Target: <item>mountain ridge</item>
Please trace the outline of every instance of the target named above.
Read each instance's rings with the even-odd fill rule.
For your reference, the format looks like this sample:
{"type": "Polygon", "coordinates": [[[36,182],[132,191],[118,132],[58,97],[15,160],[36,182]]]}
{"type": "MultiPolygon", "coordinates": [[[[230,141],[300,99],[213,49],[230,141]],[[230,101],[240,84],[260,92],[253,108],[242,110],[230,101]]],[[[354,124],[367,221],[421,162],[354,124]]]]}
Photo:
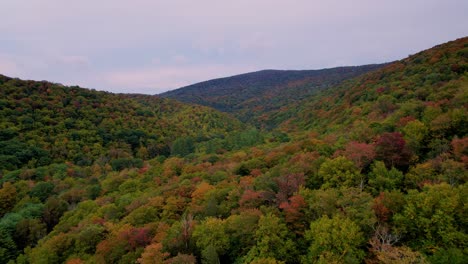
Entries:
{"type": "Polygon", "coordinates": [[[360,66],[348,66],[314,70],[264,70],[210,80],[194,84],[160,94],[158,95],[162,97],[172,98],[183,102],[199,104],[212,107],[221,111],[231,113],[242,121],[247,121],[260,127],[264,126],[258,122],[260,122],[263,115],[267,114],[271,111],[279,109],[293,101],[297,101],[302,99],[313,93],[317,90],[333,86],[346,79],[351,78],[368,71],[382,67],[387,64],[371,64],[360,66]]]}

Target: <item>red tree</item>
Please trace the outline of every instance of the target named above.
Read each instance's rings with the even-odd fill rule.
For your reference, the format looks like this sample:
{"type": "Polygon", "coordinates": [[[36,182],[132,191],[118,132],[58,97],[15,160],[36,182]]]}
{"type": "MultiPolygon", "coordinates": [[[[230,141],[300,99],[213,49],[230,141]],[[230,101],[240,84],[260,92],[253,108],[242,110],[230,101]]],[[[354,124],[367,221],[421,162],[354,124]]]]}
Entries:
{"type": "Polygon", "coordinates": [[[291,197],[294,193],[298,191],[300,186],[305,184],[305,178],[303,173],[297,173],[295,174],[289,174],[283,177],[281,177],[277,178],[277,182],[279,190],[276,196],[278,205],[284,202],[287,202],[289,197],[291,197]]]}
{"type": "Polygon", "coordinates": [[[384,133],[376,140],[375,144],[376,154],[376,158],[383,161],[388,168],[395,167],[402,169],[406,169],[409,163],[411,157],[411,153],[407,146],[402,134],[398,132],[394,132],[392,133],[384,133]]]}
{"type": "Polygon", "coordinates": [[[346,146],[345,149],[342,153],[346,158],[354,162],[356,166],[362,169],[369,165],[372,162],[376,155],[374,145],[370,144],[362,143],[354,141],[350,141],[346,146]]]}
{"type": "Polygon", "coordinates": [[[303,211],[306,207],[306,203],[304,199],[301,195],[297,194],[291,197],[290,197],[288,202],[282,202],[279,207],[282,209],[285,215],[285,220],[292,228],[296,233],[302,233],[304,229],[304,222],[301,220],[304,214],[303,211]]]}

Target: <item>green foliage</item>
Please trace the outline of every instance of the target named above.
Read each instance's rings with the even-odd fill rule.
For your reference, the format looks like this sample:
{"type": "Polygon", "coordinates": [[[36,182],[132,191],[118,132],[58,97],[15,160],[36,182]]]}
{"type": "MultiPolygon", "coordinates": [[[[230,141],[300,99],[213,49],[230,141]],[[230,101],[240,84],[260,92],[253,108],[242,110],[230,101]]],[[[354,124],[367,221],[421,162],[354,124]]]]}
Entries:
{"type": "Polygon", "coordinates": [[[238,215],[230,215],[227,219],[227,232],[229,237],[230,243],[229,255],[232,262],[236,262],[239,258],[239,256],[244,256],[255,244],[255,233],[257,229],[258,221],[260,217],[260,212],[252,211],[245,211],[238,215]]]}
{"type": "Polygon", "coordinates": [[[47,228],[45,224],[38,219],[24,219],[18,222],[16,226],[16,230],[14,234],[14,239],[17,246],[21,249],[27,246],[35,246],[37,242],[47,234],[47,228]]]}
{"type": "Polygon", "coordinates": [[[465,252],[457,248],[450,248],[446,249],[440,249],[433,254],[433,255],[428,258],[430,263],[439,264],[445,263],[462,264],[466,262],[467,254],[465,250],[465,252]]]}
{"type": "Polygon", "coordinates": [[[44,205],[43,215],[42,216],[43,220],[47,226],[48,231],[51,231],[54,226],[58,223],[60,218],[68,209],[68,203],[63,200],[57,198],[52,196],[48,198],[44,205]]]}
{"type": "Polygon", "coordinates": [[[11,235],[8,231],[5,230],[0,228],[0,260],[2,263],[6,263],[10,260],[14,259],[17,253],[17,246],[11,235]]]}
{"type": "Polygon", "coordinates": [[[174,141],[171,150],[171,155],[175,156],[184,157],[194,152],[195,151],[195,147],[193,139],[189,137],[181,137],[183,138],[179,138],[174,141]]]}
{"type": "Polygon", "coordinates": [[[271,214],[269,214],[260,217],[258,224],[258,228],[255,234],[255,245],[250,249],[243,262],[248,262],[255,261],[259,259],[271,258],[284,261],[289,262],[295,259],[295,250],[293,241],[289,237],[290,235],[284,222],[276,216],[271,214]]]}
{"type": "Polygon", "coordinates": [[[219,263],[219,256],[225,254],[227,249],[229,248],[229,241],[228,237],[226,233],[226,226],[225,221],[215,218],[210,217],[206,219],[196,227],[193,233],[193,238],[195,239],[197,247],[198,247],[202,250],[202,254],[204,259],[204,263],[219,263]]]}
{"type": "Polygon", "coordinates": [[[376,220],[372,211],[372,197],[369,193],[364,192],[357,188],[342,188],[340,189],[323,189],[315,190],[301,189],[299,194],[304,197],[306,205],[304,209],[304,214],[308,222],[316,220],[324,216],[331,218],[338,216],[346,217],[356,222],[363,231],[370,231],[376,220]]]}
{"type": "Polygon", "coordinates": [[[92,254],[96,251],[96,247],[105,237],[106,233],[106,229],[102,225],[98,225],[94,224],[95,225],[88,225],[85,227],[76,235],[75,250],[81,254],[92,254]]]}
{"type": "Polygon", "coordinates": [[[141,159],[129,158],[121,158],[113,160],[110,162],[113,169],[114,170],[119,171],[128,168],[134,168],[132,167],[140,168],[143,166],[143,162],[141,159]]]}
{"type": "Polygon", "coordinates": [[[466,222],[465,218],[466,212],[464,206],[466,203],[466,186],[461,186],[457,188],[453,188],[446,184],[427,186],[420,192],[413,190],[409,192],[406,198],[407,203],[402,213],[395,215],[394,220],[397,226],[405,236],[407,241],[411,241],[411,245],[428,252],[433,248],[437,248],[448,249],[454,247],[464,248],[468,238],[465,232],[466,222]]]}
{"type": "Polygon", "coordinates": [[[30,192],[30,194],[32,197],[36,197],[40,199],[42,201],[44,201],[52,194],[55,187],[55,186],[53,183],[49,182],[38,182],[32,189],[30,192]]]}
{"type": "Polygon", "coordinates": [[[344,157],[338,157],[334,159],[329,159],[322,163],[318,172],[318,176],[322,178],[324,183],[322,186],[324,188],[330,188],[340,186],[354,187],[360,185],[362,178],[359,172],[359,170],[352,161],[349,160],[344,157]]]}
{"type": "Polygon", "coordinates": [[[389,171],[386,167],[384,163],[380,161],[376,161],[373,165],[370,174],[369,172],[369,177],[368,184],[369,182],[369,187],[374,195],[376,195],[384,191],[389,191],[399,189],[401,188],[404,176],[402,172],[393,167],[389,171]]]}
{"type": "Polygon", "coordinates": [[[134,226],[142,226],[145,224],[157,221],[159,217],[159,212],[156,208],[144,206],[134,210],[122,220],[126,223],[132,224],[134,226]]]}
{"type": "Polygon", "coordinates": [[[363,244],[364,238],[357,225],[349,219],[338,216],[331,218],[325,216],[310,224],[310,228],[305,235],[306,239],[311,243],[307,255],[303,260],[304,263],[360,263],[366,253],[360,248],[363,244]]]}
{"type": "Polygon", "coordinates": [[[427,136],[429,131],[428,130],[426,126],[422,122],[418,120],[413,120],[415,121],[408,122],[403,128],[404,137],[408,143],[408,145],[412,150],[415,153],[420,153],[420,151],[424,144],[424,141],[427,136]]]}
{"type": "Polygon", "coordinates": [[[40,166],[48,164],[51,162],[48,152],[36,146],[32,146],[19,141],[15,139],[11,140],[5,141],[0,141],[0,170],[4,169],[9,170],[13,170],[18,168],[31,162],[33,162],[35,166],[40,166]]]}

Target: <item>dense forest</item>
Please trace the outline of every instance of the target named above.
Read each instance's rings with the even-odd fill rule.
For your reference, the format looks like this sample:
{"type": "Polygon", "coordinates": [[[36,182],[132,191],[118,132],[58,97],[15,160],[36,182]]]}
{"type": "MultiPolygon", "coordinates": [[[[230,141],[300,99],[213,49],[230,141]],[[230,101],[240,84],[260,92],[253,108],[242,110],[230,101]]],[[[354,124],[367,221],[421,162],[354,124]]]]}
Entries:
{"type": "MultiPolygon", "coordinates": [[[[355,75],[331,80],[303,79],[297,87],[316,87],[290,100],[275,100],[276,87],[284,87],[286,82],[270,84],[273,105],[280,101],[281,107],[272,107],[259,118],[248,119],[248,124],[238,120],[241,114],[233,111],[231,101],[217,108],[231,113],[223,113],[208,107],[182,103],[156,96],[114,94],[44,82],[26,81],[0,76],[0,218],[0,263],[251,263],[264,264],[289,263],[466,263],[468,252],[468,185],[468,38],[464,37],[421,52],[399,61],[362,71],[355,75]]],[[[258,92],[259,106],[268,109],[269,98],[258,92]]],[[[244,111],[251,111],[252,104],[246,103],[244,111]]],[[[242,101],[257,100],[254,95],[251,99],[231,99],[242,101]]],[[[242,111],[242,104],[234,103],[242,111]]]]}
{"type": "Polygon", "coordinates": [[[206,81],[181,88],[161,94],[160,96],[175,99],[182,102],[193,103],[211,107],[221,111],[231,113],[240,120],[262,128],[270,129],[275,127],[280,123],[277,119],[273,122],[266,122],[266,116],[295,102],[299,102],[303,99],[318,91],[338,84],[343,81],[382,67],[386,64],[377,64],[375,65],[369,65],[350,67],[340,67],[328,69],[316,70],[266,70],[206,81]]]}
{"type": "Polygon", "coordinates": [[[2,122],[0,136],[1,141],[0,160],[0,169],[16,169],[26,165],[33,167],[68,161],[78,165],[91,165],[96,161],[108,162],[115,159],[130,158],[149,159],[159,156],[167,156],[171,154],[171,148],[173,141],[189,137],[196,143],[216,137],[223,137],[230,133],[241,130],[245,127],[235,119],[206,107],[183,104],[172,100],[159,98],[152,96],[115,94],[93,91],[77,87],[66,87],[46,82],[23,81],[6,77],[0,75],[1,93],[2,97],[0,101],[2,122]]]}

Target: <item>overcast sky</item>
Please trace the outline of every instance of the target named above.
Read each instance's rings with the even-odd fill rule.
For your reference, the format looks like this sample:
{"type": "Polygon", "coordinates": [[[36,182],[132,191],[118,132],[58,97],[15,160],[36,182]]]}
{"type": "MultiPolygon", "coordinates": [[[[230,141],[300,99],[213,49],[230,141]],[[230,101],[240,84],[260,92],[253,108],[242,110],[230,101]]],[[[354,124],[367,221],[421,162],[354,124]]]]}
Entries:
{"type": "Polygon", "coordinates": [[[379,63],[400,59],[424,49],[468,35],[468,0],[291,0],[209,0],[81,0],[77,1],[55,0],[0,0],[0,74],[26,79],[43,80],[115,92],[125,92],[154,94],[209,79],[264,69],[317,69],[337,66],[379,63]]]}

